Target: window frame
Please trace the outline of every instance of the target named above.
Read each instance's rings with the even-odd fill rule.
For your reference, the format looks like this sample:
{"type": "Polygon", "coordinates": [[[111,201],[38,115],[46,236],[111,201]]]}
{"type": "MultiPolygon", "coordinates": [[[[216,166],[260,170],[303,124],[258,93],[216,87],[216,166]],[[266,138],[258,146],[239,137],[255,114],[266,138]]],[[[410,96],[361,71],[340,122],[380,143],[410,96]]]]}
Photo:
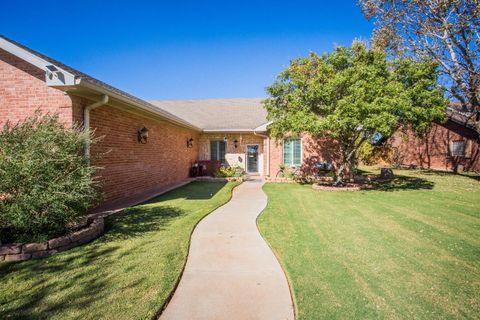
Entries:
{"type": "Polygon", "coordinates": [[[301,166],[303,162],[303,142],[302,138],[287,138],[283,140],[282,149],[282,164],[286,166],[293,167],[301,166]],[[292,146],[291,153],[292,151],[292,162],[291,164],[287,164],[285,161],[285,145],[287,141],[293,141],[291,140],[299,141],[300,145],[300,161],[297,165],[297,163],[293,163],[295,159],[294,153],[295,148],[292,146]]]}
{"type": "Polygon", "coordinates": [[[451,146],[450,155],[453,157],[465,157],[466,153],[466,150],[467,144],[465,140],[452,140],[451,142],[451,146]],[[454,145],[457,143],[462,143],[463,145],[462,152],[461,154],[453,152],[455,151],[454,145]]]}
{"type": "Polygon", "coordinates": [[[219,139],[213,139],[211,140],[210,141],[210,160],[213,161],[220,161],[222,166],[226,164],[227,145],[227,142],[223,140],[219,139]],[[212,147],[212,143],[214,143],[217,149],[216,154],[216,158],[219,158],[217,159],[213,159],[212,156],[213,152],[212,147]],[[223,143],[224,145],[224,149],[223,160],[220,154],[220,143],[223,143]]]}

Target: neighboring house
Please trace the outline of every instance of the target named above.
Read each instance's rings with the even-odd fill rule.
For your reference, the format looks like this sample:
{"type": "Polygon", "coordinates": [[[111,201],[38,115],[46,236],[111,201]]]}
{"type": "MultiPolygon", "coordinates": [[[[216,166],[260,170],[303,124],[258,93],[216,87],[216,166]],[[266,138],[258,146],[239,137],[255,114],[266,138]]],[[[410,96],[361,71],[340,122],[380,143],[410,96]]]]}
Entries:
{"type": "MultiPolygon", "coordinates": [[[[335,142],[327,139],[315,140],[307,136],[277,141],[268,136],[266,112],[261,103],[261,99],[222,99],[200,100],[144,101],[0,35],[0,127],[7,121],[17,122],[32,114],[38,109],[44,112],[58,113],[61,121],[68,126],[78,123],[94,130],[96,136],[104,138],[85,152],[90,155],[92,164],[103,168],[99,171],[102,181],[106,203],[152,191],[183,181],[188,177],[190,167],[198,160],[218,160],[225,165],[231,166],[238,165],[250,174],[275,176],[281,164],[289,166],[303,166],[308,173],[319,160],[336,164],[338,157],[335,153],[335,142]],[[143,128],[148,129],[148,139],[142,143],[138,139],[138,133],[143,128]]],[[[451,141],[449,150],[454,150],[455,157],[464,149],[464,158],[478,154],[478,141],[466,134],[467,130],[438,126],[444,128],[442,141],[451,141]],[[459,140],[465,141],[463,149],[459,140]]],[[[438,153],[431,154],[430,162],[418,159],[412,151],[421,149],[419,141],[412,138],[408,141],[416,146],[401,149],[410,164],[438,166],[443,169],[451,169],[450,161],[445,162],[447,151],[440,143],[438,153]]],[[[478,160],[464,166],[469,169],[479,170],[478,160]]],[[[406,147],[405,142],[398,147],[406,147]]]]}
{"type": "Polygon", "coordinates": [[[447,110],[448,119],[445,123],[441,124],[434,123],[428,133],[422,137],[416,135],[409,131],[405,132],[400,131],[395,134],[390,142],[395,151],[396,162],[406,166],[443,170],[462,171],[480,171],[480,160],[479,133],[476,131],[474,122],[468,118],[469,114],[460,110],[453,103],[447,110]]]}

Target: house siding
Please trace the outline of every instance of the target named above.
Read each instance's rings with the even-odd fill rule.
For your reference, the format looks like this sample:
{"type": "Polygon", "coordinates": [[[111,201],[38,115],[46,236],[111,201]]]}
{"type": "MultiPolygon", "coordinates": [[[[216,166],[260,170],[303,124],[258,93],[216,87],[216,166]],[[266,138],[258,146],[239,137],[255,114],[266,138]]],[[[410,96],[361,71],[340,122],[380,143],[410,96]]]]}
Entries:
{"type": "Polygon", "coordinates": [[[394,135],[390,141],[391,146],[400,159],[395,161],[407,166],[416,166],[422,168],[427,168],[451,171],[458,165],[463,166],[464,171],[480,171],[480,153],[478,141],[478,135],[472,130],[450,121],[444,124],[433,124],[431,130],[424,137],[420,137],[410,130],[399,131],[394,135]],[[456,157],[450,156],[449,147],[449,142],[458,140],[469,141],[470,149],[466,157],[456,157]]]}
{"type": "Polygon", "coordinates": [[[60,121],[66,125],[72,125],[72,99],[62,91],[51,87],[46,86],[44,71],[5,51],[0,48],[0,128],[8,121],[15,123],[24,119],[34,114],[37,109],[44,113],[58,114],[60,121]]]}
{"type": "Polygon", "coordinates": [[[94,157],[91,164],[102,168],[98,172],[102,182],[106,202],[143,193],[150,190],[180,182],[188,178],[190,166],[198,159],[198,147],[187,148],[186,143],[187,139],[192,138],[198,142],[199,134],[195,131],[173,125],[165,121],[157,120],[144,116],[134,114],[107,106],[103,106],[91,111],[91,125],[97,137],[103,137],[99,142],[92,146],[91,152],[94,157]],[[142,144],[137,141],[137,131],[145,126],[148,130],[149,137],[146,144],[142,144]]]}
{"type": "MultiPolygon", "coordinates": [[[[199,133],[153,117],[130,113],[110,106],[103,106],[91,111],[91,125],[96,137],[102,137],[91,149],[92,164],[99,167],[97,174],[101,182],[104,195],[103,204],[122,198],[141,194],[148,191],[177,183],[187,178],[190,166],[198,157],[198,146],[186,148],[186,139],[192,137],[198,142],[199,133]],[[149,129],[148,144],[137,143],[137,130],[144,126],[149,129]]],[[[68,95],[60,90],[46,86],[44,71],[0,49],[0,128],[7,121],[18,122],[33,114],[38,109],[43,113],[58,114],[61,122],[68,127],[83,122],[83,108],[93,102],[83,98],[68,95]]]]}
{"type": "MultiPolygon", "coordinates": [[[[233,166],[237,165],[245,170],[246,160],[246,152],[248,144],[259,144],[259,158],[261,157],[264,164],[266,161],[266,157],[264,154],[264,137],[248,133],[205,133],[200,135],[198,142],[199,148],[199,160],[210,160],[210,140],[223,140],[225,136],[227,137],[226,152],[226,161],[229,166],[233,166]],[[237,149],[236,147],[235,149],[234,140],[238,141],[237,149]]],[[[258,163],[260,167],[263,163],[258,163]]],[[[259,170],[265,168],[262,166],[259,170]]]]}
{"type": "MultiPolygon", "coordinates": [[[[319,162],[327,162],[332,163],[336,166],[340,165],[337,159],[341,159],[338,153],[338,148],[334,140],[326,139],[316,139],[306,134],[300,136],[302,143],[302,171],[306,174],[315,174],[315,165],[319,162]]],[[[275,177],[279,169],[281,164],[283,164],[283,141],[281,140],[272,139],[270,143],[270,176],[275,177]]]]}

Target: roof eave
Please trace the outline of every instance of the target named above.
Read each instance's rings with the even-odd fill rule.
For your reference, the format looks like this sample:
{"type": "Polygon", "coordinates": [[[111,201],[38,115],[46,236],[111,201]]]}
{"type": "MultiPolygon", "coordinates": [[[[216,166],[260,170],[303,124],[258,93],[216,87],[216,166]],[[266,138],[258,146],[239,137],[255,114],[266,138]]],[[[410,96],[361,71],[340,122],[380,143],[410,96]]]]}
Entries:
{"type": "Polygon", "coordinates": [[[21,59],[31,64],[45,72],[45,81],[47,86],[56,88],[66,92],[73,91],[79,87],[92,91],[94,93],[105,94],[118,100],[126,104],[146,112],[154,114],[174,124],[197,131],[202,131],[202,129],[168,112],[155,107],[147,102],[142,103],[141,99],[136,100],[120,94],[103,86],[93,83],[73,74],[61,67],[10,41],[2,36],[0,36],[0,48],[21,59]]]}
{"type": "Polygon", "coordinates": [[[203,129],[202,132],[205,133],[254,133],[255,129],[203,129]]]}
{"type": "Polygon", "coordinates": [[[79,78],[76,84],[86,89],[92,90],[101,94],[105,94],[149,113],[152,113],[165,119],[172,123],[197,131],[202,131],[202,129],[178,117],[159,108],[145,104],[142,104],[135,100],[130,99],[113,91],[106,88],[90,82],[86,80],[79,78]]]}
{"type": "Polygon", "coordinates": [[[48,86],[70,86],[75,85],[75,76],[71,73],[32,53],[0,36],[0,48],[21,59],[45,71],[45,80],[48,86]]]}

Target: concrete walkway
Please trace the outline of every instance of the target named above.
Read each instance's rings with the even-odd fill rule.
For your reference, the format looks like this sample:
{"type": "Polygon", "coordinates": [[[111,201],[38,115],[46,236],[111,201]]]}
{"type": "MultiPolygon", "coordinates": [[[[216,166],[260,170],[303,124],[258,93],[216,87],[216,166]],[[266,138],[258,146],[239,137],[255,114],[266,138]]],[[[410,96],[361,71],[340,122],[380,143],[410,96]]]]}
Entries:
{"type": "Polygon", "coordinates": [[[256,219],[267,203],[266,196],[261,189],[263,182],[259,180],[245,182],[234,190],[232,200],[203,219],[196,228],[192,236],[190,249],[186,267],[178,287],[166,309],[160,317],[161,320],[227,319],[231,320],[264,319],[281,320],[294,318],[292,302],[286,277],[274,255],[259,233],[256,224],[256,219]]]}

